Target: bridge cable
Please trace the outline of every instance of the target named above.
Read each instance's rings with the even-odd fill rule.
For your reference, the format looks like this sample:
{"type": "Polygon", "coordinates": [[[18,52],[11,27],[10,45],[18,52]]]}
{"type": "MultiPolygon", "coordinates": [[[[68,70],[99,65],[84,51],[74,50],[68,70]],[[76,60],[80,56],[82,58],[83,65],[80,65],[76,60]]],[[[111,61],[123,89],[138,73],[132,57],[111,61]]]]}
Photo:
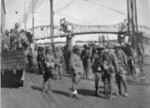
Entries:
{"type": "Polygon", "coordinates": [[[120,11],[107,6],[102,4],[93,2],[88,0],[84,0],[86,1],[96,5],[99,5],[100,6],[108,9],[114,11],[123,15],[127,15],[125,13],[120,11]]]}

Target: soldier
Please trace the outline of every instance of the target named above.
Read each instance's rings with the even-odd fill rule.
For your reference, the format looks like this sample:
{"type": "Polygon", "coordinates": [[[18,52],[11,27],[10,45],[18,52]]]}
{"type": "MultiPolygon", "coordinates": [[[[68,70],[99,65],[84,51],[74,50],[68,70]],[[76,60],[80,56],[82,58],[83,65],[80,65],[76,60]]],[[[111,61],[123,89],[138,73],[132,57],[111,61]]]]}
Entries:
{"type": "Polygon", "coordinates": [[[20,32],[18,39],[19,43],[18,41],[19,45],[18,43],[18,48],[27,48],[29,46],[29,42],[26,36],[26,32],[22,29],[20,32]]]}
{"type": "Polygon", "coordinates": [[[32,48],[30,48],[30,49],[27,56],[28,64],[30,71],[33,72],[33,59],[32,48]]]}
{"type": "Polygon", "coordinates": [[[39,47],[38,49],[38,53],[37,58],[38,66],[40,74],[44,74],[44,51],[42,47],[39,47]]]}
{"type": "Polygon", "coordinates": [[[56,47],[55,52],[55,66],[56,80],[58,77],[59,76],[60,81],[62,77],[62,68],[63,56],[62,52],[60,48],[61,47],[56,47]]]}
{"type": "Polygon", "coordinates": [[[90,66],[89,65],[91,61],[90,56],[90,49],[88,45],[84,45],[84,49],[81,53],[81,56],[83,63],[84,70],[85,74],[85,78],[88,79],[89,79],[89,76],[88,75],[90,70],[90,66]]]}
{"type": "Polygon", "coordinates": [[[116,72],[118,72],[118,67],[117,58],[114,52],[110,49],[111,47],[110,45],[106,47],[109,49],[104,50],[103,55],[103,64],[102,68],[103,72],[102,75],[102,79],[104,83],[104,89],[106,98],[111,99],[117,98],[115,97],[117,96],[113,95],[115,93],[116,94],[115,90],[114,92],[115,80],[116,76],[116,72]]]}
{"type": "Polygon", "coordinates": [[[77,88],[78,82],[79,84],[81,74],[83,74],[83,67],[82,62],[80,56],[80,50],[78,46],[76,44],[73,49],[73,54],[71,56],[71,61],[72,75],[72,83],[73,95],[71,95],[75,98],[79,98],[82,96],[78,94],[77,88]]]}
{"type": "Polygon", "coordinates": [[[114,48],[115,48],[115,51],[118,63],[119,70],[118,71],[116,74],[117,84],[118,86],[119,94],[122,95],[121,85],[123,84],[123,86],[125,90],[124,96],[127,97],[128,95],[127,83],[126,79],[127,67],[126,68],[127,64],[127,57],[123,51],[122,52],[120,44],[116,44],[114,48]]]}
{"type": "Polygon", "coordinates": [[[86,44],[82,47],[84,48],[81,53],[81,58],[83,62],[84,74],[84,76],[87,80],[88,78],[87,72],[88,70],[87,69],[88,65],[87,67],[88,62],[87,64],[89,50],[89,48],[86,44]]]}
{"type": "Polygon", "coordinates": [[[51,88],[50,89],[51,83],[51,79],[53,78],[54,74],[54,66],[55,58],[53,53],[53,49],[52,46],[48,46],[47,50],[46,48],[45,57],[44,65],[45,69],[44,77],[43,86],[43,92],[49,93],[52,91],[50,90],[51,88]]]}
{"type": "Polygon", "coordinates": [[[3,44],[2,49],[5,51],[9,51],[10,49],[10,44],[9,31],[7,30],[5,30],[5,34],[3,35],[3,39],[2,44],[3,42],[2,46],[3,44]]]}
{"type": "Polygon", "coordinates": [[[126,52],[128,59],[128,63],[130,71],[130,74],[133,78],[136,74],[136,72],[134,64],[135,52],[131,45],[131,43],[127,43],[126,46],[127,44],[127,50],[126,51],[128,52],[126,52]]]}
{"type": "Polygon", "coordinates": [[[142,45],[142,44],[139,43],[137,49],[138,62],[141,75],[141,82],[144,82],[146,77],[145,76],[144,70],[143,69],[144,59],[143,55],[144,57],[144,49],[142,45]]]}
{"type": "Polygon", "coordinates": [[[12,50],[16,50],[18,46],[18,43],[19,41],[18,42],[19,32],[20,34],[19,29],[19,24],[17,23],[16,22],[13,30],[12,29],[11,38],[12,50]]]}
{"type": "Polygon", "coordinates": [[[102,71],[102,58],[103,60],[102,56],[103,58],[102,52],[104,49],[104,47],[102,46],[98,46],[97,50],[98,52],[98,54],[95,54],[93,58],[93,63],[92,68],[95,75],[95,95],[98,96],[98,90],[99,86],[98,88],[99,84],[100,78],[102,71]]]}

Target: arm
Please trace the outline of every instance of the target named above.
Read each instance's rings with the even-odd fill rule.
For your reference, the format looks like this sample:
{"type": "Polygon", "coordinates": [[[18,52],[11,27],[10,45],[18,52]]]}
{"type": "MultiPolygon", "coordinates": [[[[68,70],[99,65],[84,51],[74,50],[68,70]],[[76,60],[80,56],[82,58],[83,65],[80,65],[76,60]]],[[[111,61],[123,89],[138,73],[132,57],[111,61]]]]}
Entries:
{"type": "Polygon", "coordinates": [[[119,70],[118,67],[118,63],[117,58],[115,54],[112,54],[113,58],[113,62],[116,74],[119,70]]]}

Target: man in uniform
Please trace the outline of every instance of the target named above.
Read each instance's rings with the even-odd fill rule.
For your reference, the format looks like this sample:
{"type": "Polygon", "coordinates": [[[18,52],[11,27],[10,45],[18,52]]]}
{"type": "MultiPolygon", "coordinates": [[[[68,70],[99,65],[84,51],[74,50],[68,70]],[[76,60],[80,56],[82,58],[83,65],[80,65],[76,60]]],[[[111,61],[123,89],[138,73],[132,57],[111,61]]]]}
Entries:
{"type": "Polygon", "coordinates": [[[71,56],[71,61],[72,75],[72,83],[73,95],[72,96],[76,98],[80,98],[80,94],[79,96],[77,89],[78,82],[79,84],[81,74],[83,74],[83,67],[82,62],[80,56],[80,50],[79,46],[75,45],[73,49],[73,54],[71,56]]]}
{"type": "Polygon", "coordinates": [[[115,54],[112,50],[111,48],[113,47],[108,44],[107,49],[104,50],[103,55],[103,64],[102,68],[103,72],[102,79],[104,83],[104,89],[106,98],[111,99],[117,98],[116,97],[116,96],[112,94],[117,94],[115,91],[116,74],[118,71],[118,65],[117,58],[115,54]]]}
{"type": "Polygon", "coordinates": [[[62,69],[63,55],[60,47],[56,47],[55,52],[55,76],[57,80],[58,76],[59,76],[60,81],[62,77],[62,69]]]}
{"type": "Polygon", "coordinates": [[[5,34],[3,35],[2,44],[2,50],[7,51],[11,50],[10,49],[10,44],[9,31],[7,30],[5,30],[5,34]]]}
{"type": "Polygon", "coordinates": [[[97,50],[98,52],[98,54],[95,54],[93,58],[93,63],[92,68],[95,75],[95,95],[98,96],[98,91],[99,87],[97,86],[99,86],[99,82],[101,77],[102,69],[102,58],[103,60],[102,55],[103,57],[102,52],[104,49],[104,47],[102,46],[98,46],[97,50]]]}
{"type": "Polygon", "coordinates": [[[38,66],[40,74],[44,74],[44,51],[43,47],[38,47],[38,51],[37,54],[38,52],[37,57],[38,66]]]}
{"type": "Polygon", "coordinates": [[[84,48],[81,53],[81,58],[83,62],[84,74],[84,76],[87,80],[88,78],[88,65],[89,53],[89,49],[88,45],[84,44],[86,45],[83,46],[84,48]]]}
{"type": "Polygon", "coordinates": [[[30,49],[27,56],[28,63],[30,71],[33,72],[33,59],[32,48],[30,48],[30,49]]]}
{"type": "Polygon", "coordinates": [[[43,92],[51,93],[50,92],[52,91],[50,90],[51,88],[50,89],[51,83],[51,79],[53,78],[54,74],[54,66],[55,58],[53,53],[53,49],[52,46],[48,46],[47,50],[46,48],[44,63],[45,71],[44,75],[43,88],[43,92]]]}
{"type": "Polygon", "coordinates": [[[11,40],[12,50],[16,50],[18,46],[18,38],[20,33],[19,30],[19,24],[17,23],[15,23],[14,29],[12,31],[11,36],[11,40]]]}
{"type": "Polygon", "coordinates": [[[136,74],[136,72],[134,64],[135,52],[131,45],[131,43],[127,43],[126,46],[127,44],[127,50],[126,51],[128,52],[126,52],[128,59],[128,63],[130,71],[130,74],[133,78],[136,74]]]}
{"type": "Polygon", "coordinates": [[[127,83],[126,79],[127,67],[126,68],[127,64],[127,57],[123,51],[121,49],[121,45],[120,44],[116,44],[114,48],[115,48],[115,51],[118,63],[119,70],[118,71],[116,74],[117,83],[120,96],[121,95],[122,95],[121,85],[123,84],[123,86],[125,90],[124,96],[127,97],[128,95],[127,83]]]}
{"type": "Polygon", "coordinates": [[[138,62],[141,75],[141,82],[144,82],[146,77],[145,78],[144,68],[143,70],[144,58],[144,49],[141,43],[139,43],[137,49],[138,62]]]}

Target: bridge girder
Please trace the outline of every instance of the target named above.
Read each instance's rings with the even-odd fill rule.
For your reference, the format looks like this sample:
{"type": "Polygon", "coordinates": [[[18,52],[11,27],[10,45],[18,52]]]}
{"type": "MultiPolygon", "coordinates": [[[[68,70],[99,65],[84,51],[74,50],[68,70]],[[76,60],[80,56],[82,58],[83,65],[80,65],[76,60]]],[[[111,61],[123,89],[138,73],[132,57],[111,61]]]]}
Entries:
{"type": "MultiPolygon", "coordinates": [[[[121,23],[114,25],[84,25],[74,24],[67,21],[66,20],[66,24],[69,26],[71,26],[71,32],[65,33],[67,32],[63,32],[61,27],[57,26],[54,26],[54,37],[52,38],[64,37],[72,35],[76,35],[93,34],[116,34],[120,33],[123,34],[128,35],[127,27],[125,23],[121,23]]],[[[50,27],[49,25],[45,25],[43,26],[39,26],[35,27],[35,40],[39,40],[44,39],[51,38],[50,35],[50,27]]],[[[149,34],[150,36],[150,28],[147,27],[143,25],[139,25],[138,28],[139,30],[137,31],[142,32],[145,34],[149,34]]],[[[32,31],[32,29],[27,30],[30,31],[32,31]]]]}

